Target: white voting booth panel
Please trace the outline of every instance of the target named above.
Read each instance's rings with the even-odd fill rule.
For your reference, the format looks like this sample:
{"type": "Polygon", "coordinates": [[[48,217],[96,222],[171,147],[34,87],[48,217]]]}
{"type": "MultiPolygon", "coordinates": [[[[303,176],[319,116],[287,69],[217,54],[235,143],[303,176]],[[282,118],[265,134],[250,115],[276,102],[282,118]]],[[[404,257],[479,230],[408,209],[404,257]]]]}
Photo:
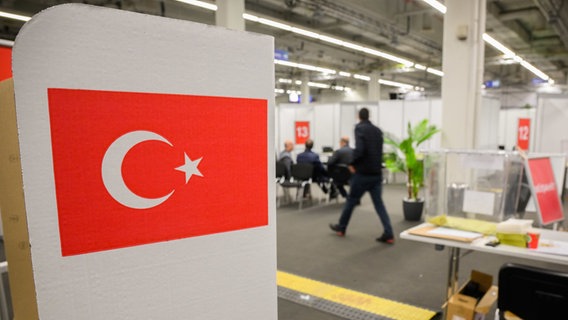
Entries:
{"type": "MultiPolygon", "coordinates": [[[[358,121],[358,111],[364,107],[370,110],[370,119],[373,123],[381,128],[383,132],[388,132],[400,138],[406,137],[408,120],[413,124],[428,118],[431,124],[441,127],[442,113],[441,99],[434,100],[387,100],[376,102],[343,102],[339,104],[312,104],[308,105],[294,104],[280,104],[277,109],[277,149],[281,151],[285,140],[294,140],[295,134],[295,129],[294,125],[296,121],[310,121],[310,136],[314,141],[314,148],[315,152],[321,152],[322,146],[331,146],[336,150],[339,146],[339,139],[343,136],[350,137],[351,144],[354,148],[354,129],[358,121]]],[[[441,135],[437,135],[421,146],[427,148],[439,148],[441,143],[441,135]]],[[[295,145],[296,152],[300,152],[304,149],[303,145],[295,145]]]]}
{"type": "Polygon", "coordinates": [[[566,145],[565,140],[568,139],[568,127],[566,124],[568,120],[568,96],[564,95],[540,95],[538,100],[537,115],[537,134],[535,151],[540,152],[550,152],[554,153],[559,152],[566,152],[562,147],[566,145]]]}
{"type": "MultiPolygon", "coordinates": [[[[295,129],[295,123],[298,121],[304,121],[309,122],[309,136],[314,142],[314,151],[321,152],[323,146],[334,146],[334,149],[338,144],[339,137],[337,134],[337,128],[339,124],[338,117],[339,106],[335,104],[313,104],[308,106],[299,104],[280,104],[277,109],[278,129],[279,127],[277,149],[281,151],[283,149],[284,141],[289,140],[295,141],[296,134],[295,129]]],[[[296,153],[300,152],[304,150],[304,144],[295,144],[296,153]]]]}
{"type": "Polygon", "coordinates": [[[376,125],[379,125],[379,111],[377,102],[342,102],[340,105],[340,126],[339,124],[340,131],[336,142],[334,145],[334,149],[339,147],[339,138],[343,136],[349,137],[350,141],[350,146],[355,148],[355,142],[354,131],[355,125],[359,122],[358,115],[359,110],[363,108],[368,108],[369,112],[370,121],[376,125]]]}
{"type": "Polygon", "coordinates": [[[499,124],[498,139],[499,145],[505,146],[505,150],[512,150],[517,145],[518,131],[518,123],[520,118],[530,119],[529,140],[529,150],[531,151],[536,150],[535,143],[537,133],[536,130],[536,109],[532,108],[528,109],[517,108],[513,109],[501,109],[499,115],[499,124]]]}
{"type": "Polygon", "coordinates": [[[494,99],[487,97],[482,97],[482,102],[480,108],[477,113],[476,147],[477,149],[494,150],[498,148],[499,115],[500,109],[500,102],[498,99],[494,99]]]}
{"type": "MultiPolygon", "coordinates": [[[[26,24],[18,36],[14,48],[14,78],[24,189],[38,310],[40,319],[277,319],[275,210],[273,178],[274,130],[273,38],[183,21],[71,3],[45,10],[26,24]],[[168,187],[174,190],[156,205],[154,196],[137,194],[124,187],[127,155],[145,142],[158,144],[166,150],[176,150],[182,144],[186,154],[179,153],[176,167],[169,169],[181,183],[168,187]],[[255,177],[241,180],[236,169],[232,178],[240,182],[253,181],[264,189],[252,198],[239,195],[241,185],[233,190],[236,194],[221,192],[221,182],[215,183],[220,171],[237,164],[236,157],[246,163],[257,163],[255,177]],[[125,135],[110,141],[105,156],[92,161],[101,167],[92,167],[88,159],[62,169],[61,153],[84,158],[73,150],[94,150],[98,148],[91,136],[78,131],[66,136],[57,131],[74,126],[80,120],[85,132],[97,128],[92,137],[102,137],[124,129],[125,135]],[[91,220],[102,224],[100,236],[87,225],[82,230],[73,229],[79,219],[91,220]],[[82,183],[91,183],[108,191],[96,201],[82,183]],[[122,117],[111,124],[100,123],[96,107],[104,110],[103,118],[122,117]],[[210,193],[217,201],[200,202],[193,194],[210,193]],[[84,205],[86,211],[62,212],[69,204],[84,205]],[[240,125],[249,136],[222,131],[240,125]],[[242,207],[246,201],[252,209],[232,212],[230,206],[242,207]],[[94,114],[92,126],[83,112],[86,108],[94,114]],[[142,204],[138,208],[123,200],[129,197],[142,204]],[[77,181],[63,180],[65,174],[77,177],[77,181]],[[94,181],[80,181],[83,175],[92,176],[94,181]],[[116,223],[120,223],[122,229],[109,233],[116,223]],[[255,162],[248,158],[247,153],[259,155],[255,162]],[[115,241],[122,231],[131,235],[115,241]],[[241,148],[248,143],[252,144],[246,151],[241,148]],[[74,141],[75,135],[87,139],[74,141]],[[72,194],[75,188],[83,193],[72,194]]],[[[151,173],[160,163],[143,161],[139,165],[142,173],[151,173]]]]}

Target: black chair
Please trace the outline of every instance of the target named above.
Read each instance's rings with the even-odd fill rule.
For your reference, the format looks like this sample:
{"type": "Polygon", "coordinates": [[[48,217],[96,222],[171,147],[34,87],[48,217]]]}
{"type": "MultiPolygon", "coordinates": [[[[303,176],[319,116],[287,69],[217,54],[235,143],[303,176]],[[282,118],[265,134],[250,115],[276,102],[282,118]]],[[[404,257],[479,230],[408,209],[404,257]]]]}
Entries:
{"type": "MultiPolygon", "coordinates": [[[[282,184],[283,183],[287,180],[287,172],[285,164],[281,162],[277,161],[276,162],[276,182],[277,186],[282,184]]],[[[281,206],[280,205],[280,198],[277,194],[277,207],[281,206]]],[[[284,197],[288,199],[288,194],[285,189],[284,192],[284,197]]]]}
{"type": "Polygon", "coordinates": [[[563,318],[568,304],[568,273],[528,266],[509,263],[502,266],[499,272],[498,287],[498,299],[499,319],[505,319],[504,315],[507,310],[523,320],[544,319],[556,319],[563,318]]]}
{"type": "Polygon", "coordinates": [[[291,168],[291,177],[289,180],[285,180],[280,183],[281,188],[296,188],[296,199],[299,200],[299,209],[301,210],[303,206],[304,194],[306,187],[312,183],[313,166],[310,164],[301,163],[299,164],[293,164],[291,168]]]}
{"type": "MultiPolygon", "coordinates": [[[[346,165],[335,165],[328,168],[328,174],[331,180],[331,183],[335,184],[337,187],[349,185],[349,181],[351,177],[351,173],[346,165]]],[[[336,198],[339,199],[339,197],[336,198]]]]}
{"type": "Polygon", "coordinates": [[[286,179],[286,167],[284,163],[277,161],[276,164],[276,181],[278,182],[286,179]]]}

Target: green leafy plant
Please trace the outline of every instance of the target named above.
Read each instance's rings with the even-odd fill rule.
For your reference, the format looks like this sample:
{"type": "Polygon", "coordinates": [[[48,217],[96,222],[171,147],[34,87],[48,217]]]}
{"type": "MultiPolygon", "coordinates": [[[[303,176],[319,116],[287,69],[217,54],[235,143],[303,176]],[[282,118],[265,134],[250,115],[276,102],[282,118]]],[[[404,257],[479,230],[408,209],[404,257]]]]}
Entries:
{"type": "Polygon", "coordinates": [[[424,119],[413,127],[409,121],[407,128],[408,137],[402,141],[390,134],[385,133],[384,139],[384,143],[393,147],[394,151],[383,154],[386,168],[392,172],[404,172],[407,176],[408,200],[418,200],[419,191],[423,184],[423,160],[417,151],[418,146],[440,131],[435,125],[430,125],[428,119],[424,119]]]}

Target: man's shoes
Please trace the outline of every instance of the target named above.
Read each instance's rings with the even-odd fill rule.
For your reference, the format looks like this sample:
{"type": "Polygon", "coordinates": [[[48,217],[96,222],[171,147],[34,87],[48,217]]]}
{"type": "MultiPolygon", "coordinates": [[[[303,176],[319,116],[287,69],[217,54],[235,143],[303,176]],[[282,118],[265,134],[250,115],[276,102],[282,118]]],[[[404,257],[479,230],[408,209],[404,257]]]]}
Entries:
{"type": "Polygon", "coordinates": [[[389,236],[385,234],[384,233],[381,237],[377,238],[376,239],[377,242],[382,242],[388,244],[394,244],[394,238],[393,236],[389,236]]]}
{"type": "Polygon", "coordinates": [[[337,235],[341,237],[345,236],[345,230],[338,225],[339,224],[334,224],[330,223],[329,226],[331,230],[335,231],[337,235]]]}

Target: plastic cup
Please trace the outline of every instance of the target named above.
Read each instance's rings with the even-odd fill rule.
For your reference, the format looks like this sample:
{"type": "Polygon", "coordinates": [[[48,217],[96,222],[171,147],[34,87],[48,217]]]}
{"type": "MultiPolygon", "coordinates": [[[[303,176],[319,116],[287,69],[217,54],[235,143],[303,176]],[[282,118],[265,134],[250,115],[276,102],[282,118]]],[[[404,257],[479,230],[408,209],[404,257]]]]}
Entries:
{"type": "Polygon", "coordinates": [[[539,240],[540,236],[540,232],[537,230],[532,229],[527,232],[528,239],[527,243],[527,247],[531,249],[537,249],[538,247],[539,240]]]}

